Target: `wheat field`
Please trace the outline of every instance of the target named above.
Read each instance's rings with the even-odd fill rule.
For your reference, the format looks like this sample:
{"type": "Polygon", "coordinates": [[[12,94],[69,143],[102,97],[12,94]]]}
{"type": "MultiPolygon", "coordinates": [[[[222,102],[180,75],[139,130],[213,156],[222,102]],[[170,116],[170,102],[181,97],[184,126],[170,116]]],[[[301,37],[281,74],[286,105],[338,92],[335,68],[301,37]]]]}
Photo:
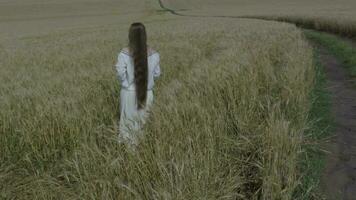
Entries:
{"type": "Polygon", "coordinates": [[[63,2],[32,0],[25,4],[18,1],[1,1],[0,34],[0,199],[221,199],[294,199],[299,197],[295,192],[300,185],[304,173],[299,171],[299,158],[303,151],[304,133],[311,125],[307,118],[312,102],[310,98],[315,82],[315,73],[312,49],[299,29],[293,25],[249,19],[213,19],[176,17],[160,10],[157,2],[145,1],[138,6],[132,1],[115,1],[80,0],[63,2]],[[119,107],[119,85],[114,67],[117,54],[127,43],[127,30],[132,21],[142,21],[147,27],[150,45],[161,53],[162,76],[158,81],[154,92],[155,102],[140,145],[135,151],[117,142],[117,126],[119,107]],[[40,14],[37,9],[48,10],[40,14]],[[15,14],[12,9],[22,14],[15,14]]]}
{"type": "Polygon", "coordinates": [[[282,21],[294,23],[298,25],[306,28],[329,32],[352,38],[356,38],[356,2],[352,0],[340,0],[336,1],[330,0],[317,0],[309,1],[303,0],[299,1],[285,0],[270,0],[266,1],[260,0],[222,0],[218,1],[208,0],[194,0],[190,1],[184,0],[179,1],[171,0],[162,0],[166,6],[172,9],[177,10],[181,13],[191,15],[228,16],[234,16],[282,21]]]}

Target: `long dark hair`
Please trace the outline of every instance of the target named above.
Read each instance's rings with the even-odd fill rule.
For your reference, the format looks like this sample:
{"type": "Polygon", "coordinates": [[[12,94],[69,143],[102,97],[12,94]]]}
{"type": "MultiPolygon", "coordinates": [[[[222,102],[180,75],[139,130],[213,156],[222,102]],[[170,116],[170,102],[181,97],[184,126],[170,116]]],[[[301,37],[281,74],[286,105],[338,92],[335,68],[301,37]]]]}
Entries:
{"type": "Polygon", "coordinates": [[[130,28],[129,33],[129,48],[133,58],[134,64],[134,78],[136,89],[136,95],[137,105],[138,109],[142,109],[145,105],[147,96],[147,88],[148,70],[147,47],[147,37],[145,27],[142,23],[133,23],[130,28]]]}

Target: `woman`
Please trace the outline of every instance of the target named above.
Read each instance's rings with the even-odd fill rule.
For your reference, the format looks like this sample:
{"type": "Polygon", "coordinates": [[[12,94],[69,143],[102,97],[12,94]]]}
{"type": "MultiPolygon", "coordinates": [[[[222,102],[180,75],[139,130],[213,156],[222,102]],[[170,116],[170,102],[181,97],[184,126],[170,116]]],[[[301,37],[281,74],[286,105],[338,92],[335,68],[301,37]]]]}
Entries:
{"type": "Polygon", "coordinates": [[[133,144],[137,144],[137,134],[144,123],[149,109],[153,102],[153,93],[154,79],[160,76],[160,64],[159,66],[160,57],[157,52],[147,46],[147,37],[145,27],[142,23],[133,23],[129,30],[129,47],[122,49],[118,56],[117,64],[115,65],[121,85],[120,99],[121,101],[120,107],[121,111],[120,116],[119,130],[120,134],[119,137],[120,141],[125,141],[133,144]]]}

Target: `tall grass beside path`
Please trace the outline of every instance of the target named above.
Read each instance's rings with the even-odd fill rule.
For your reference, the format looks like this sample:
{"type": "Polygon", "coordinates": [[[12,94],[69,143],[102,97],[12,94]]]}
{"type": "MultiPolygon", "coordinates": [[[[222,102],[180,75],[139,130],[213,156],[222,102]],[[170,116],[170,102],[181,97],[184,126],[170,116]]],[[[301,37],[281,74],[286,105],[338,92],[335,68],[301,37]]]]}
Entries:
{"type": "Polygon", "coordinates": [[[304,132],[308,125],[307,118],[310,107],[309,95],[313,87],[314,73],[312,62],[312,51],[299,30],[293,26],[283,24],[259,22],[254,20],[188,20],[175,21],[178,29],[172,30],[169,22],[148,24],[151,45],[161,53],[162,78],[157,83],[154,106],[141,143],[135,153],[117,143],[118,84],[113,67],[119,47],[125,45],[126,35],[110,30],[88,33],[79,38],[70,34],[64,37],[50,36],[44,42],[40,37],[29,40],[31,50],[20,51],[1,59],[1,95],[3,103],[1,107],[1,145],[0,190],[3,198],[32,199],[234,199],[290,199],[301,178],[297,168],[304,132]],[[61,45],[50,48],[47,41],[54,41],[61,45]]]}

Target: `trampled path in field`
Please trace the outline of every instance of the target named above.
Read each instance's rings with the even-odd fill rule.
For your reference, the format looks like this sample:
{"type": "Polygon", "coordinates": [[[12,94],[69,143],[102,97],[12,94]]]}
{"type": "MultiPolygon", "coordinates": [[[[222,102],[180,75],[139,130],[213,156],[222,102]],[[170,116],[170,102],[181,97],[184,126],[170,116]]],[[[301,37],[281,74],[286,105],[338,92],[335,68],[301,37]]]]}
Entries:
{"type": "MultiPolygon", "coordinates": [[[[324,68],[327,76],[327,90],[331,95],[332,105],[331,110],[335,124],[333,136],[329,143],[327,159],[326,165],[321,180],[321,185],[327,198],[331,200],[335,200],[339,199],[346,200],[356,200],[356,89],[348,79],[349,76],[339,60],[338,60],[324,48],[320,46],[318,48],[320,52],[320,61],[324,68]]],[[[247,17],[231,16],[226,16],[190,15],[186,15],[165,7],[165,6],[162,0],[158,0],[161,8],[175,15],[189,17],[207,17],[230,18],[245,18],[247,17]]]]}
{"type": "Polygon", "coordinates": [[[346,71],[340,62],[323,48],[319,48],[320,54],[320,61],[324,68],[327,75],[327,88],[331,95],[332,105],[331,109],[335,123],[335,129],[334,136],[331,141],[329,149],[330,153],[328,157],[322,180],[322,185],[327,195],[331,199],[339,199],[352,200],[356,199],[356,116],[356,91],[350,81],[348,81],[348,76],[346,71]]]}

